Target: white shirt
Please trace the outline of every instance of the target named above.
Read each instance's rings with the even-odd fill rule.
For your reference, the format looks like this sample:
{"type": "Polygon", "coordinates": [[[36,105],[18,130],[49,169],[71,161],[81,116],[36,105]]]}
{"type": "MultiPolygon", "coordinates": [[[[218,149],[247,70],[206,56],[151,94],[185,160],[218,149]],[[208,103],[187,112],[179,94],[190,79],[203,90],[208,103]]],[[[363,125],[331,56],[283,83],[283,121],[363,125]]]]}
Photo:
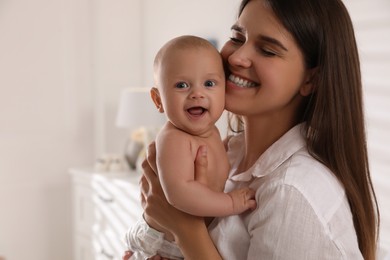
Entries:
{"type": "Polygon", "coordinates": [[[209,228],[211,236],[223,259],[228,260],[263,259],[267,260],[276,259],[350,259],[357,260],[363,258],[359,249],[350,209],[343,187],[329,169],[309,155],[301,131],[302,125],[298,125],[288,132],[263,153],[254,165],[246,171],[241,173],[235,173],[244,153],[244,134],[233,137],[229,142],[228,155],[232,167],[229,178],[225,187],[226,192],[244,186],[249,186],[256,191],[257,208],[253,211],[238,215],[215,219],[209,228]]]}

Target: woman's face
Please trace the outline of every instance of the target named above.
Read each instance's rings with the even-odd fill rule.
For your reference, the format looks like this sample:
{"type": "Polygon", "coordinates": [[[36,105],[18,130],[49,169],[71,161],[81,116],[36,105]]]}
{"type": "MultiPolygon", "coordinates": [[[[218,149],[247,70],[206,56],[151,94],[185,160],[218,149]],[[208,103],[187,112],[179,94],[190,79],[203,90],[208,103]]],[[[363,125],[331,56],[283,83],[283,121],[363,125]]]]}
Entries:
{"type": "Polygon", "coordinates": [[[303,56],[292,36],[276,18],[270,8],[266,6],[263,0],[252,0],[246,6],[238,20],[232,27],[232,36],[222,49],[221,53],[225,62],[228,77],[226,91],[226,109],[234,113],[248,118],[255,117],[283,120],[295,120],[304,96],[308,95],[312,89],[309,80],[309,72],[305,69],[303,56]]]}

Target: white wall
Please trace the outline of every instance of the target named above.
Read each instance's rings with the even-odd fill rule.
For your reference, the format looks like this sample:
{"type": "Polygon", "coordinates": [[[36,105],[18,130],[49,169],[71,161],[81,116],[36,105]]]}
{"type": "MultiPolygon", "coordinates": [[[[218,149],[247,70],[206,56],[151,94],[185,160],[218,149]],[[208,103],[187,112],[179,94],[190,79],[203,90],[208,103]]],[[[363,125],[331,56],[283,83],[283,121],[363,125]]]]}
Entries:
{"type": "Polygon", "coordinates": [[[120,89],[133,85],[140,85],[140,36],[139,0],[98,1],[82,0],[47,0],[27,1],[0,1],[0,91],[0,255],[10,259],[56,260],[72,258],[70,189],[68,168],[93,164],[95,157],[106,152],[118,152],[117,148],[123,144],[127,131],[118,129],[113,125],[120,89]]]}
{"type": "Polygon", "coordinates": [[[125,141],[128,136],[128,131],[124,129],[120,129],[115,126],[115,122],[119,99],[121,90],[129,87],[138,87],[142,86],[141,77],[142,79],[141,52],[141,29],[140,4],[143,0],[121,0],[111,1],[97,0],[92,2],[93,4],[92,32],[93,86],[96,93],[95,106],[96,110],[95,117],[95,128],[96,132],[95,141],[95,157],[105,153],[119,153],[123,151],[125,141]]]}
{"type": "Polygon", "coordinates": [[[70,190],[67,170],[69,166],[90,163],[92,159],[93,145],[93,90],[91,84],[90,22],[88,1],[74,0],[48,0],[22,1],[0,1],[0,4],[0,134],[0,255],[12,260],[25,259],[41,260],[56,259],[71,259],[70,206],[70,190]]]}

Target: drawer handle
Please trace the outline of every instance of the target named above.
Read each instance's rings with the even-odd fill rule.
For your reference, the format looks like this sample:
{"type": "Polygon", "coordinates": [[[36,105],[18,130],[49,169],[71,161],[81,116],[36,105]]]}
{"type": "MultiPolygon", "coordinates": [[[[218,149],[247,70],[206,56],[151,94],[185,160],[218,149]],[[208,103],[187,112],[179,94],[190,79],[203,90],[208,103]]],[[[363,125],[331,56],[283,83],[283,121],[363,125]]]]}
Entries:
{"type": "Polygon", "coordinates": [[[102,201],[106,203],[113,203],[114,201],[114,199],[112,198],[106,198],[100,195],[98,195],[98,198],[102,201]]]}
{"type": "Polygon", "coordinates": [[[110,259],[114,259],[114,256],[104,251],[106,250],[102,249],[101,248],[101,252],[99,252],[107,258],[110,259]]]}

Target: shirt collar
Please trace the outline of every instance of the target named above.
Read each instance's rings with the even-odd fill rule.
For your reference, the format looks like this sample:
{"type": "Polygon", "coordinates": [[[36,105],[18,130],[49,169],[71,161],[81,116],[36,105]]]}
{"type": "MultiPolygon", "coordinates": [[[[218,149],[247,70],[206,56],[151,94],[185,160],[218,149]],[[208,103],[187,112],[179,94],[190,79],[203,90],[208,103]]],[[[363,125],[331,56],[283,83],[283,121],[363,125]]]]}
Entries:
{"type": "MultiPolygon", "coordinates": [[[[295,126],[274,143],[262,154],[251,168],[244,172],[233,175],[230,179],[234,181],[250,181],[254,176],[255,178],[266,176],[272,172],[299,150],[307,144],[302,133],[304,127],[304,123],[295,126]]],[[[229,157],[231,164],[233,161],[231,173],[235,174],[235,170],[241,160],[244,153],[244,134],[240,134],[229,141],[229,157]]]]}

